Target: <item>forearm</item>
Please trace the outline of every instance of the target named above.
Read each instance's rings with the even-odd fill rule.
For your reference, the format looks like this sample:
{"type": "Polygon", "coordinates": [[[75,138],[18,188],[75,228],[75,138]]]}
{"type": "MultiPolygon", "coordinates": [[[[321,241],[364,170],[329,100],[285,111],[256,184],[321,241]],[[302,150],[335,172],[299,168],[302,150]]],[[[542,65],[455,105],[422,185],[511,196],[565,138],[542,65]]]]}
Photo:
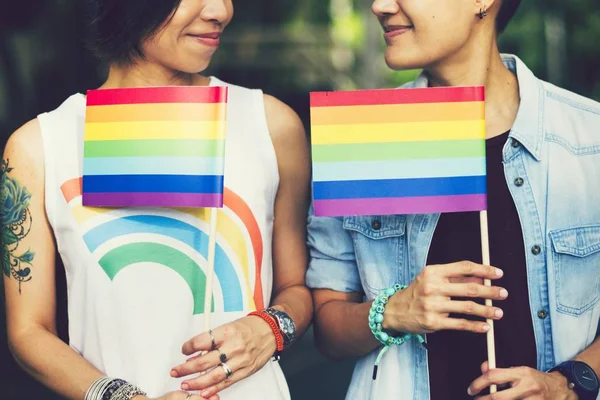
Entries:
{"type": "Polygon", "coordinates": [[[12,352],[20,366],[36,379],[65,398],[75,400],[82,400],[87,390],[96,379],[103,374],[52,333],[42,327],[30,328],[27,332],[12,334],[9,341],[12,352]]]}
{"type": "Polygon", "coordinates": [[[313,305],[312,298],[309,289],[302,285],[294,285],[280,291],[274,298],[272,302],[272,307],[278,309],[287,313],[294,322],[296,326],[298,336],[302,335],[308,327],[312,319],[313,305]]]}
{"type": "Polygon", "coordinates": [[[581,353],[574,358],[575,360],[584,362],[590,366],[595,371],[597,376],[600,376],[600,336],[586,349],[581,353]]]}
{"type": "Polygon", "coordinates": [[[362,303],[334,300],[324,304],[317,310],[315,318],[315,333],[317,346],[326,355],[335,359],[363,356],[382,345],[374,337],[368,325],[368,318],[371,302],[362,303]]]}

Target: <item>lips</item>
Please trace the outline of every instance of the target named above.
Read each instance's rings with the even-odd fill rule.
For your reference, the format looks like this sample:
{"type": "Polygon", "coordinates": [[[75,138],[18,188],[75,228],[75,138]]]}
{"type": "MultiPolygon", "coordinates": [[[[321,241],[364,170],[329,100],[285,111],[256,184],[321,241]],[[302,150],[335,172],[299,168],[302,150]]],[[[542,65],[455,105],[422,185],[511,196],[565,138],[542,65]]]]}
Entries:
{"type": "Polygon", "coordinates": [[[197,34],[196,34],[191,35],[197,37],[202,38],[215,39],[219,39],[221,34],[220,32],[213,32],[215,33],[197,34]]]}
{"type": "Polygon", "coordinates": [[[385,32],[384,36],[388,41],[395,37],[403,34],[413,29],[413,25],[387,25],[383,27],[385,32]]]}
{"type": "Polygon", "coordinates": [[[211,32],[213,33],[208,33],[190,34],[189,36],[193,38],[199,42],[203,44],[211,47],[215,47],[219,46],[221,33],[219,32],[211,32]]]}

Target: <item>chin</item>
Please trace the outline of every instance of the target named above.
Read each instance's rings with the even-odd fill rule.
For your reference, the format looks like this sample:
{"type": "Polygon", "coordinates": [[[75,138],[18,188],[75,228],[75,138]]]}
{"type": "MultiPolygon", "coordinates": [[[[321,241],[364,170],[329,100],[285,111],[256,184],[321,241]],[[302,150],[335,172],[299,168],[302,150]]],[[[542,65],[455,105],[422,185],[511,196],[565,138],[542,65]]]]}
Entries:
{"type": "Polygon", "coordinates": [[[429,63],[425,57],[421,57],[417,51],[399,51],[392,48],[388,48],[385,55],[385,59],[386,63],[390,69],[397,70],[402,70],[421,69],[426,67],[429,63]]]}
{"type": "Polygon", "coordinates": [[[202,72],[206,70],[210,64],[210,60],[206,60],[202,61],[195,60],[192,62],[185,62],[179,63],[172,65],[172,69],[187,74],[197,74],[202,72]]]}
{"type": "Polygon", "coordinates": [[[185,69],[180,69],[180,71],[189,74],[197,74],[201,73],[207,69],[208,68],[208,64],[206,64],[202,66],[193,67],[189,67],[185,69]]]}

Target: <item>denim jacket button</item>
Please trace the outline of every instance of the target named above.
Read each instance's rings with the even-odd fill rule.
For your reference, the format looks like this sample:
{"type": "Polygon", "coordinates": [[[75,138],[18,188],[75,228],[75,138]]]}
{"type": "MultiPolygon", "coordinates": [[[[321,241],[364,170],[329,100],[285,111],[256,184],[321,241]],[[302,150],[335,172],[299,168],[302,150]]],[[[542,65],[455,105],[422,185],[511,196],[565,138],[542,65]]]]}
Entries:
{"type": "Polygon", "coordinates": [[[513,139],[512,140],[511,144],[513,148],[518,148],[520,147],[520,143],[517,140],[513,139]]]}
{"type": "Polygon", "coordinates": [[[524,182],[524,179],[520,177],[519,177],[517,178],[516,178],[514,182],[517,187],[519,187],[523,186],[524,182]]]}
{"type": "Polygon", "coordinates": [[[541,247],[537,245],[536,245],[534,246],[533,246],[531,250],[532,254],[537,256],[538,255],[541,253],[541,247]]]}
{"type": "Polygon", "coordinates": [[[382,224],[381,221],[377,220],[373,220],[371,224],[371,226],[373,229],[378,231],[379,230],[382,228],[382,224]]]}
{"type": "Polygon", "coordinates": [[[548,314],[546,310],[542,309],[540,309],[537,314],[539,319],[546,319],[546,318],[548,314]]]}

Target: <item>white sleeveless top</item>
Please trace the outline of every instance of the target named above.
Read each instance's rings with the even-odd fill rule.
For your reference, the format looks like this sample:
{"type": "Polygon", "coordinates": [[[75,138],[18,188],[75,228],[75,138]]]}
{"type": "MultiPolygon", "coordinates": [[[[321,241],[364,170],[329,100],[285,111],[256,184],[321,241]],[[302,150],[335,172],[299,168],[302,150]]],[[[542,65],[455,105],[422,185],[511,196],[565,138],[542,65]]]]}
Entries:
{"type": "MultiPolygon", "coordinates": [[[[125,379],[137,385],[154,397],[179,388],[182,379],[170,378],[170,369],[186,360],[180,349],[185,341],[207,330],[203,325],[203,305],[210,211],[206,209],[129,208],[105,209],[82,207],[81,182],[83,166],[83,142],[86,100],[83,94],[74,94],[54,111],[39,116],[44,146],[46,178],[46,209],[66,271],[68,295],[70,345],[92,364],[109,376],[125,379]]],[[[262,92],[227,84],[211,77],[211,86],[229,86],[226,149],[224,209],[219,210],[211,329],[269,305],[272,289],[272,239],[274,203],[279,181],[276,156],[266,122],[262,92]]],[[[291,396],[278,363],[268,362],[262,370],[221,393],[221,399],[287,399],[291,396]]]]}

